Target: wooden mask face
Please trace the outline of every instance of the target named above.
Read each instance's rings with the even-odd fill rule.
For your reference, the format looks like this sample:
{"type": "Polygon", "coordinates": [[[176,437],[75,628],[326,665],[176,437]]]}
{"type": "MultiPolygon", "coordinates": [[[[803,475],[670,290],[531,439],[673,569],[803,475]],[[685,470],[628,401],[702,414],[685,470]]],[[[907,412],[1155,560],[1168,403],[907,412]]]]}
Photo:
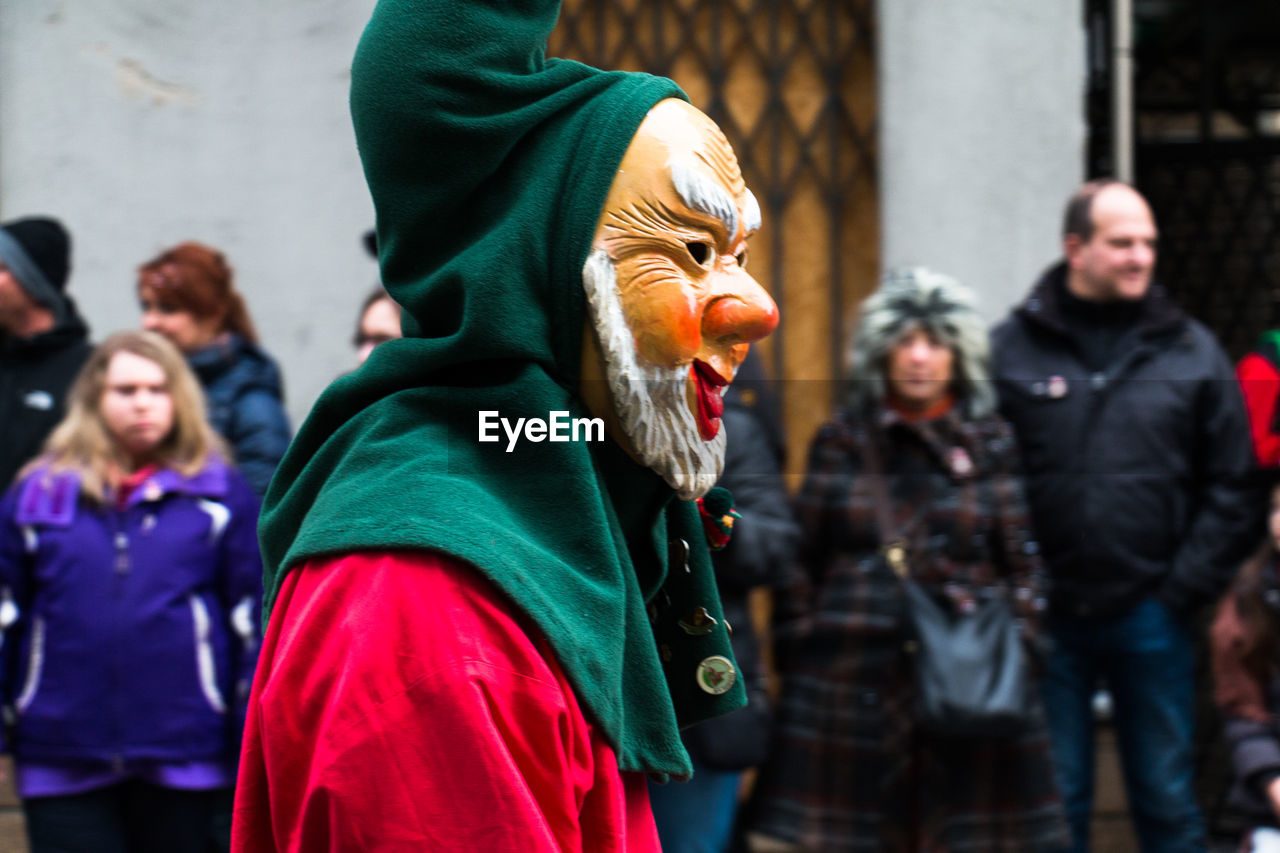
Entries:
{"type": "Polygon", "coordinates": [[[608,375],[612,413],[595,410],[605,404],[583,391],[595,414],[604,416],[613,436],[644,463],[661,471],[657,456],[688,451],[677,444],[709,444],[722,465],[723,441],[720,432],[723,393],[752,342],[770,333],[779,322],[775,303],[745,269],[748,238],[761,226],[759,206],[742,179],[737,160],[721,131],[708,117],[681,100],[664,100],[654,107],[640,127],[620,165],[597,225],[592,254],[584,271],[602,370],[584,362],[584,375],[608,375]],[[681,407],[686,412],[671,415],[692,428],[673,426],[659,448],[643,449],[644,437],[634,434],[645,425],[627,423],[662,417],[664,412],[628,415],[645,401],[620,397],[647,394],[658,409],[681,407]],[[621,374],[639,374],[650,387],[621,389],[621,374]]]}

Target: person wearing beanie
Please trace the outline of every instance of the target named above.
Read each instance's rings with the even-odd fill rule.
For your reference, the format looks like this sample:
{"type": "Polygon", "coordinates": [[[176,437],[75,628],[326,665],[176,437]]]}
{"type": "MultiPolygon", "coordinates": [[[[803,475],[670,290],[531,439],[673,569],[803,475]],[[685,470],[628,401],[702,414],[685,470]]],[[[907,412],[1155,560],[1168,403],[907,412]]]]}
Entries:
{"type": "Polygon", "coordinates": [[[221,252],[201,243],[189,241],[165,250],[138,269],[137,292],[143,312],[142,327],[163,335],[182,350],[206,392],[210,422],[231,448],[234,463],[259,496],[263,495],[292,435],[283,399],[283,384],[277,363],[260,345],[243,296],[235,287],[232,269],[221,252]]]}
{"type": "Polygon", "coordinates": [[[760,213],[724,135],[668,80],[544,57],[559,2],[381,0],[352,62],[351,105],[362,163],[376,207],[382,280],[404,312],[403,337],[378,346],[359,370],[338,379],[323,393],[276,471],[259,526],[266,574],[266,631],[250,703],[234,816],[233,849],[240,851],[381,849],[519,851],[658,851],[659,844],[647,798],[646,777],[683,780],[693,771],[679,728],[741,707],[745,700],[715,585],[699,498],[718,480],[724,457],[723,393],[750,345],[777,326],[777,306],[744,269],[747,239],[760,225],[760,213]],[[576,437],[551,425],[557,416],[584,427],[576,437]]]}
{"type": "Polygon", "coordinates": [[[64,291],[70,272],[71,240],[61,223],[49,217],[31,217],[0,223],[0,488],[7,487],[21,466],[37,455],[44,440],[63,415],[66,391],[91,352],[87,326],[64,291]]]}

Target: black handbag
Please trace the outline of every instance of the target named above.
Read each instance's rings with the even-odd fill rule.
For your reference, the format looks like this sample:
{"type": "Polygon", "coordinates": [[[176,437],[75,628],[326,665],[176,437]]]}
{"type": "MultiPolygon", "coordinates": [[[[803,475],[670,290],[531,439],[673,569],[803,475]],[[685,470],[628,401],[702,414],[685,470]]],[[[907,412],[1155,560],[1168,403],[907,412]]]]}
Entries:
{"type": "Polygon", "coordinates": [[[913,637],[914,676],[917,689],[917,723],[924,729],[940,735],[971,737],[1009,737],[1025,730],[1031,722],[1033,702],[1029,654],[1019,631],[1006,589],[1002,585],[980,591],[971,607],[957,609],[949,600],[933,594],[910,576],[907,541],[893,526],[887,486],[874,434],[867,435],[865,462],[871,480],[883,560],[898,578],[903,590],[908,621],[913,637]]]}

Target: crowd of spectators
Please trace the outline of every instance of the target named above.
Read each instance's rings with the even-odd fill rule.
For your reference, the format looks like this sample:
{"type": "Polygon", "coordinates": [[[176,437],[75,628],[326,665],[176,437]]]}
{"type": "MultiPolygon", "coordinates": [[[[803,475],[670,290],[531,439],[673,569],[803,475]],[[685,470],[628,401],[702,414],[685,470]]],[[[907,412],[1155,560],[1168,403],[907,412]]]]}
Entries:
{"type": "MultiPolygon", "coordinates": [[[[1144,850],[1205,850],[1209,834],[1196,791],[1196,646],[1210,643],[1216,700],[1234,774],[1228,806],[1247,818],[1249,850],[1280,850],[1280,487],[1275,487],[1280,373],[1273,332],[1234,369],[1210,331],[1177,307],[1155,280],[1157,225],[1145,199],[1129,186],[1105,179],[1084,185],[1066,205],[1062,256],[989,335],[970,289],[924,267],[892,271],[858,311],[847,402],[814,439],[798,496],[784,491],[778,404],[754,359],[724,400],[729,449],[722,482],[738,495],[737,534],[713,562],[751,702],[735,715],[684,732],[695,773],[690,783],[651,784],[649,795],[665,850],[946,850],[1087,851],[1093,805],[1095,692],[1109,692],[1134,830],[1144,850]],[[1026,699],[1028,724],[1006,734],[961,736],[922,725],[914,662],[919,652],[901,567],[939,602],[963,614],[993,595],[1009,599],[1037,688],[1026,699]],[[772,618],[762,639],[747,601],[755,588],[772,589],[772,618]],[[1206,636],[1197,615],[1216,614],[1206,636]]],[[[138,265],[139,331],[114,334],[96,348],[68,290],[72,240],[55,218],[35,217],[0,223],[0,589],[0,689],[9,712],[5,732],[34,850],[116,838],[114,849],[224,850],[263,593],[256,531],[260,502],[291,440],[280,370],[259,339],[228,259],[214,247],[185,241],[138,265]]],[[[400,332],[400,306],[378,285],[356,309],[355,365],[400,332]]]]}

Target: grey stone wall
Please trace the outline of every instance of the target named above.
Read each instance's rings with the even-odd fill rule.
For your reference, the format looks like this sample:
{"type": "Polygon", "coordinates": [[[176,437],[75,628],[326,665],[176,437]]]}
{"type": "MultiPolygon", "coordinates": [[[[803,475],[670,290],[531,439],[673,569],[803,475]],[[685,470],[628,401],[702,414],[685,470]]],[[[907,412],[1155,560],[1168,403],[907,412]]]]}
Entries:
{"type": "Polygon", "coordinates": [[[65,220],[76,242],[71,292],[92,324],[95,337],[138,324],[134,270],[158,251],[183,239],[198,239],[224,250],[232,264],[264,342],[283,364],[291,414],[298,421],[327,382],[352,365],[351,333],[358,304],[378,273],[360,244],[360,234],[374,223],[347,109],[350,59],[375,0],[21,0],[0,6],[0,220],[36,213],[51,213],[65,220]]]}
{"type": "Polygon", "coordinates": [[[1083,178],[1085,51],[1082,5],[1078,0],[1030,1],[1026,0],[878,0],[877,9],[883,266],[926,265],[956,276],[979,292],[988,318],[999,318],[1025,291],[1037,274],[1058,256],[1061,210],[1069,194],[1083,178]]]}

